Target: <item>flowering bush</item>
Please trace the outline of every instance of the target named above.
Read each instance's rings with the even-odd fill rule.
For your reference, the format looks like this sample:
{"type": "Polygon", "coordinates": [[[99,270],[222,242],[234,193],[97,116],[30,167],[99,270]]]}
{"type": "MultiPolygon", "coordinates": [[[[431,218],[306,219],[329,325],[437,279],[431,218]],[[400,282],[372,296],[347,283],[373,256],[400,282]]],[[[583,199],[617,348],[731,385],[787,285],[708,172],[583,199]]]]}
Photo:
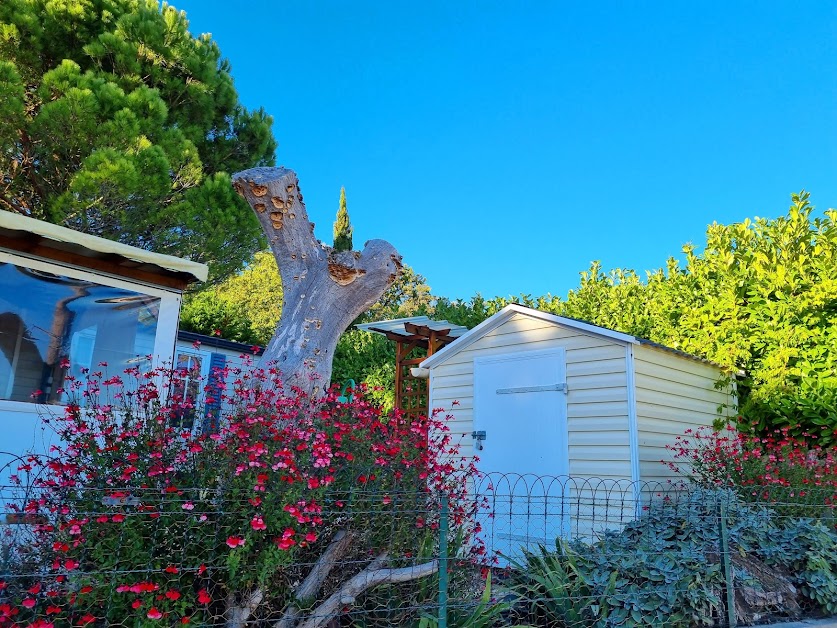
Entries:
{"type": "Polygon", "coordinates": [[[765,436],[742,432],[731,425],[721,430],[707,428],[687,431],[685,435],[677,438],[675,445],[668,447],[674,454],[674,461],[669,463],[670,467],[704,487],[730,486],[738,488],[742,496],[750,496],[765,500],[774,500],[783,497],[809,497],[828,507],[837,503],[837,462],[833,449],[818,446],[814,435],[804,433],[799,437],[791,436],[789,428],[778,429],[765,436]]]}
{"type": "MultiPolygon", "coordinates": [[[[283,391],[277,370],[242,370],[216,375],[206,394],[223,398],[235,408],[214,433],[202,434],[178,427],[195,409],[193,399],[160,394],[184,375],[160,369],[149,372],[127,369],[125,379],[92,372],[82,381],[67,377],[71,399],[62,417],[49,419],[63,441],[45,458],[31,455],[20,471],[40,471],[34,490],[21,506],[20,519],[28,522],[26,543],[7,541],[5,576],[0,575],[0,625],[46,626],[124,623],[138,626],[181,623],[213,624],[222,617],[227,626],[242,626],[253,614],[296,624],[303,602],[313,609],[329,587],[340,593],[340,584],[372,563],[377,570],[389,569],[393,578],[400,567],[413,565],[421,549],[434,542],[439,500],[447,496],[452,523],[467,535],[471,503],[457,474],[472,471],[460,457],[443,420],[433,417],[407,422],[397,414],[385,416],[359,394],[342,404],[333,393],[316,402],[296,391],[283,391]],[[229,390],[217,382],[231,381],[229,390]]],[[[333,616],[342,611],[342,605],[322,607],[333,616]]]]}

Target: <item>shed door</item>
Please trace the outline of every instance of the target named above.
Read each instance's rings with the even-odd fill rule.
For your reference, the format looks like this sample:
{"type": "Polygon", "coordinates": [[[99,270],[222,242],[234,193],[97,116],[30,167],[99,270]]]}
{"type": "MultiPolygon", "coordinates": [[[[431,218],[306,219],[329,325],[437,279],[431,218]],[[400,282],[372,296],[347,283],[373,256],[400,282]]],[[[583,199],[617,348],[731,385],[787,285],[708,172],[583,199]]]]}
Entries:
{"type": "Polygon", "coordinates": [[[489,501],[489,516],[482,518],[483,538],[490,551],[511,558],[519,558],[523,547],[534,551],[539,543],[552,548],[557,536],[567,536],[569,520],[568,495],[566,489],[568,468],[567,414],[565,351],[560,349],[515,353],[476,359],[474,366],[475,405],[474,442],[479,470],[486,475],[482,480],[484,492],[489,501]]]}

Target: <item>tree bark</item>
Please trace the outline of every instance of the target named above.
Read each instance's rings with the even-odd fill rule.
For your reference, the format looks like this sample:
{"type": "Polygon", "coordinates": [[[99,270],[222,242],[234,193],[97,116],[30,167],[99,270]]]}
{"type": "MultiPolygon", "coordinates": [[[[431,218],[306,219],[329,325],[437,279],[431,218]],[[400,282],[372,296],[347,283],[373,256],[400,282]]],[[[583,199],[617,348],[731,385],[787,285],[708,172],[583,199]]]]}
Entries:
{"type": "Polygon", "coordinates": [[[312,612],[307,620],[300,624],[298,628],[323,628],[334,618],[339,616],[343,607],[352,605],[360,594],[382,583],[399,583],[419,579],[433,574],[438,571],[438,561],[434,560],[423,564],[400,568],[386,568],[388,557],[387,553],[383,553],[368,565],[365,569],[349,580],[345,582],[330,596],[312,612]]]}
{"type": "Polygon", "coordinates": [[[392,245],[382,240],[369,240],[361,252],[351,251],[336,252],[330,247],[318,241],[313,234],[314,225],[309,221],[296,175],[292,170],[281,168],[254,168],[233,175],[234,187],[251,205],[266,235],[280,272],[283,286],[283,302],[280,322],[261,359],[260,366],[274,365],[281,372],[285,386],[295,386],[314,396],[320,396],[329,385],[335,348],[340,336],[358,316],[374,304],[396,278],[401,268],[401,257],[392,245]]]}
{"type": "MultiPolygon", "coordinates": [[[[317,561],[310,573],[295,591],[294,596],[297,601],[304,602],[314,600],[328,575],[336,564],[343,559],[344,555],[351,547],[353,539],[351,534],[342,530],[337,533],[329,546],[317,561]]],[[[295,603],[291,603],[284,613],[282,618],[274,624],[274,628],[294,628],[301,613],[300,609],[295,603]]]]}
{"type": "Polygon", "coordinates": [[[226,628],[245,628],[248,620],[251,615],[261,603],[264,597],[264,592],[261,588],[257,588],[246,595],[237,605],[235,592],[231,592],[228,597],[227,604],[226,620],[225,624],[226,628]]]}

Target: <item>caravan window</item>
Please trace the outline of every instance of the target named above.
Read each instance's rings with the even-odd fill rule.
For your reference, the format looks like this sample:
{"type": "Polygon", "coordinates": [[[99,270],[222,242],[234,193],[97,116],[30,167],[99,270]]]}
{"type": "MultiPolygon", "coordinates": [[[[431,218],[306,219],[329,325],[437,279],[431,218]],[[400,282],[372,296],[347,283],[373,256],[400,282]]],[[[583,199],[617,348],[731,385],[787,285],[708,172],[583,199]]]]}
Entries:
{"type": "Polygon", "coordinates": [[[69,374],[82,379],[88,371],[105,371],[108,375],[122,375],[126,368],[133,365],[150,368],[150,357],[154,352],[162,298],[126,289],[99,284],[89,279],[75,278],[23,265],[0,261],[0,284],[3,288],[0,298],[0,400],[60,403],[67,401],[67,395],[60,393],[65,384],[63,363],[69,362],[69,374]]]}

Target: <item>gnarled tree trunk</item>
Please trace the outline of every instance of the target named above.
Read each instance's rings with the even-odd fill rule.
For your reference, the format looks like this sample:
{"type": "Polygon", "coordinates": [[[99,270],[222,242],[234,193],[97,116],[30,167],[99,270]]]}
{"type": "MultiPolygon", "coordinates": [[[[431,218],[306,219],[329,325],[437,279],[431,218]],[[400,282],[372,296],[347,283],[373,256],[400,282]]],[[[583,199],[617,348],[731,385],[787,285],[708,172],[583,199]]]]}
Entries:
{"type": "Polygon", "coordinates": [[[366,243],[362,252],[350,251],[334,252],[332,248],[318,241],[313,234],[314,225],[309,221],[296,175],[292,170],[281,168],[254,168],[235,174],[233,178],[235,188],[251,205],[266,235],[279,269],[283,285],[283,304],[280,322],[262,357],[261,366],[274,363],[281,372],[286,386],[296,386],[315,396],[322,393],[329,385],[334,353],[339,337],[357,317],[377,301],[396,277],[401,267],[401,257],[392,245],[382,240],[372,240],[366,243]]]}

